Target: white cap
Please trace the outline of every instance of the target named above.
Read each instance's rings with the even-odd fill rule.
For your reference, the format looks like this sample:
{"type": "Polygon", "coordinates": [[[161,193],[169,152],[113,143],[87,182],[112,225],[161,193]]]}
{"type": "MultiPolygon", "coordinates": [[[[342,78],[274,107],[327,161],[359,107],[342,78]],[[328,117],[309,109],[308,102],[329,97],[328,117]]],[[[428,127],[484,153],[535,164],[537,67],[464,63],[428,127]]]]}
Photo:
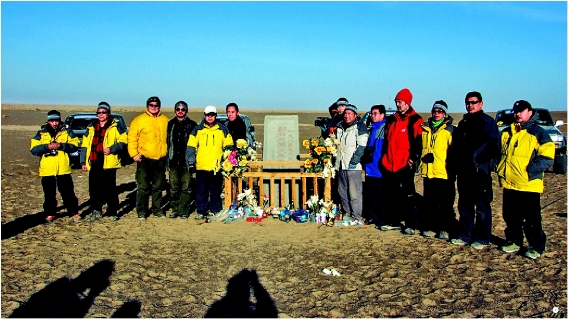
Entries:
{"type": "Polygon", "coordinates": [[[217,114],[217,111],[215,106],[206,106],[204,110],[204,114],[214,113],[217,114]]]}

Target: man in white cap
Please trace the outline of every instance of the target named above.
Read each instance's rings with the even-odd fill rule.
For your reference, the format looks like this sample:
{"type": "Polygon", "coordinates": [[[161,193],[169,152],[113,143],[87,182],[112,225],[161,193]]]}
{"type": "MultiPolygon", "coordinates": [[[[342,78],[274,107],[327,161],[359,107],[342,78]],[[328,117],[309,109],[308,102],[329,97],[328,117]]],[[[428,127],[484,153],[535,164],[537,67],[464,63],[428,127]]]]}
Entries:
{"type": "Polygon", "coordinates": [[[233,145],[233,140],[227,127],[216,121],[217,113],[216,107],[212,106],[207,106],[204,110],[204,121],[195,128],[189,137],[186,152],[187,161],[190,171],[195,169],[197,186],[196,199],[196,208],[197,214],[195,218],[196,220],[204,219],[208,212],[215,214],[219,213],[222,209],[221,195],[223,179],[222,173],[216,174],[215,167],[220,165],[224,151],[232,149],[233,145]]]}

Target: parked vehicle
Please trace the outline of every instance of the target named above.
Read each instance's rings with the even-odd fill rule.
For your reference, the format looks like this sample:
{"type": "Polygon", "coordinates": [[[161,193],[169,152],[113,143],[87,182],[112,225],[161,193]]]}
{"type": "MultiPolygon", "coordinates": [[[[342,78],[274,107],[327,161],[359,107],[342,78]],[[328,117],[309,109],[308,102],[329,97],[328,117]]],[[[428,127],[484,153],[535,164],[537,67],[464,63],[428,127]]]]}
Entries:
{"type": "MultiPolygon", "coordinates": [[[[557,128],[565,124],[563,120],[557,120],[555,123],[550,113],[547,109],[537,108],[533,108],[533,111],[538,114],[537,124],[545,130],[546,130],[552,140],[555,144],[556,149],[553,168],[552,169],[554,173],[561,174],[566,174],[567,170],[566,148],[567,142],[566,136],[557,128]]],[[[514,122],[514,115],[511,109],[497,111],[495,119],[500,132],[506,127],[514,122]]]]}
{"type": "MultiPolygon", "coordinates": [[[[94,111],[90,113],[82,113],[72,114],[66,117],[64,124],[68,130],[73,132],[80,140],[79,145],[80,146],[82,142],[83,137],[86,133],[87,127],[92,121],[97,120],[97,115],[94,111]]],[[[80,164],[79,151],[69,154],[70,158],[71,166],[74,168],[79,168],[82,166],[80,164]]],[[[125,122],[123,118],[120,114],[111,113],[112,119],[118,119],[120,124],[126,127],[125,122]]]]}
{"type": "MultiPolygon", "coordinates": [[[[250,118],[246,115],[242,114],[238,114],[243,120],[246,126],[246,131],[247,141],[248,145],[254,149],[256,149],[257,148],[253,145],[256,141],[254,125],[253,127],[251,124],[250,118]]],[[[218,113],[216,118],[221,124],[226,125],[228,124],[228,118],[226,114],[220,113],[219,115],[218,113]]],[[[203,123],[204,119],[203,120],[202,118],[201,123],[203,123]]]]}

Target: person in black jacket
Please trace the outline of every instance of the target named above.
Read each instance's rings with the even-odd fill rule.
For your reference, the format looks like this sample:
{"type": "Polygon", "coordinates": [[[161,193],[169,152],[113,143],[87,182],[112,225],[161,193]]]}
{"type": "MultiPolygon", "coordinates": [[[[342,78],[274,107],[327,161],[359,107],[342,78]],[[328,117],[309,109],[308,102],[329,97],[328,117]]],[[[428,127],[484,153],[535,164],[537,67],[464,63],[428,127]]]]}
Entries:
{"type": "Polygon", "coordinates": [[[500,154],[500,136],[495,120],[482,111],[483,103],[481,94],[475,91],[467,93],[465,99],[466,113],[455,129],[453,135],[453,146],[448,162],[450,174],[454,174],[457,178],[459,222],[459,227],[452,236],[451,244],[460,245],[470,244],[473,249],[481,250],[489,246],[492,226],[492,213],[491,204],[493,197],[492,177],[491,173],[494,169],[496,160],[500,154]]]}
{"type": "Polygon", "coordinates": [[[187,116],[188,109],[187,102],[180,101],[175,104],[175,117],[168,122],[167,131],[167,164],[169,172],[170,192],[170,205],[172,212],[168,218],[177,218],[178,216],[183,219],[188,219],[189,213],[192,198],[192,187],[191,182],[193,172],[190,172],[189,167],[186,161],[186,151],[189,135],[198,124],[187,116]]]}
{"type": "Polygon", "coordinates": [[[228,119],[227,126],[235,144],[238,139],[243,139],[247,141],[246,133],[247,131],[246,125],[242,118],[238,115],[240,114],[238,105],[234,102],[230,102],[226,107],[226,112],[228,119]]]}

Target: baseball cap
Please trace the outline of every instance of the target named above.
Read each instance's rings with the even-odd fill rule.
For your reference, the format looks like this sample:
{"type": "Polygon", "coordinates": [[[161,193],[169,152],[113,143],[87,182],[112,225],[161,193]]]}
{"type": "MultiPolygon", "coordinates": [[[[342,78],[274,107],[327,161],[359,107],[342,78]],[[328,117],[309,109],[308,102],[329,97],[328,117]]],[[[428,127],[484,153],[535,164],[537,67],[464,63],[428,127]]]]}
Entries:
{"type": "Polygon", "coordinates": [[[215,106],[206,106],[204,110],[204,114],[208,114],[213,113],[217,114],[217,111],[215,106]]]}

